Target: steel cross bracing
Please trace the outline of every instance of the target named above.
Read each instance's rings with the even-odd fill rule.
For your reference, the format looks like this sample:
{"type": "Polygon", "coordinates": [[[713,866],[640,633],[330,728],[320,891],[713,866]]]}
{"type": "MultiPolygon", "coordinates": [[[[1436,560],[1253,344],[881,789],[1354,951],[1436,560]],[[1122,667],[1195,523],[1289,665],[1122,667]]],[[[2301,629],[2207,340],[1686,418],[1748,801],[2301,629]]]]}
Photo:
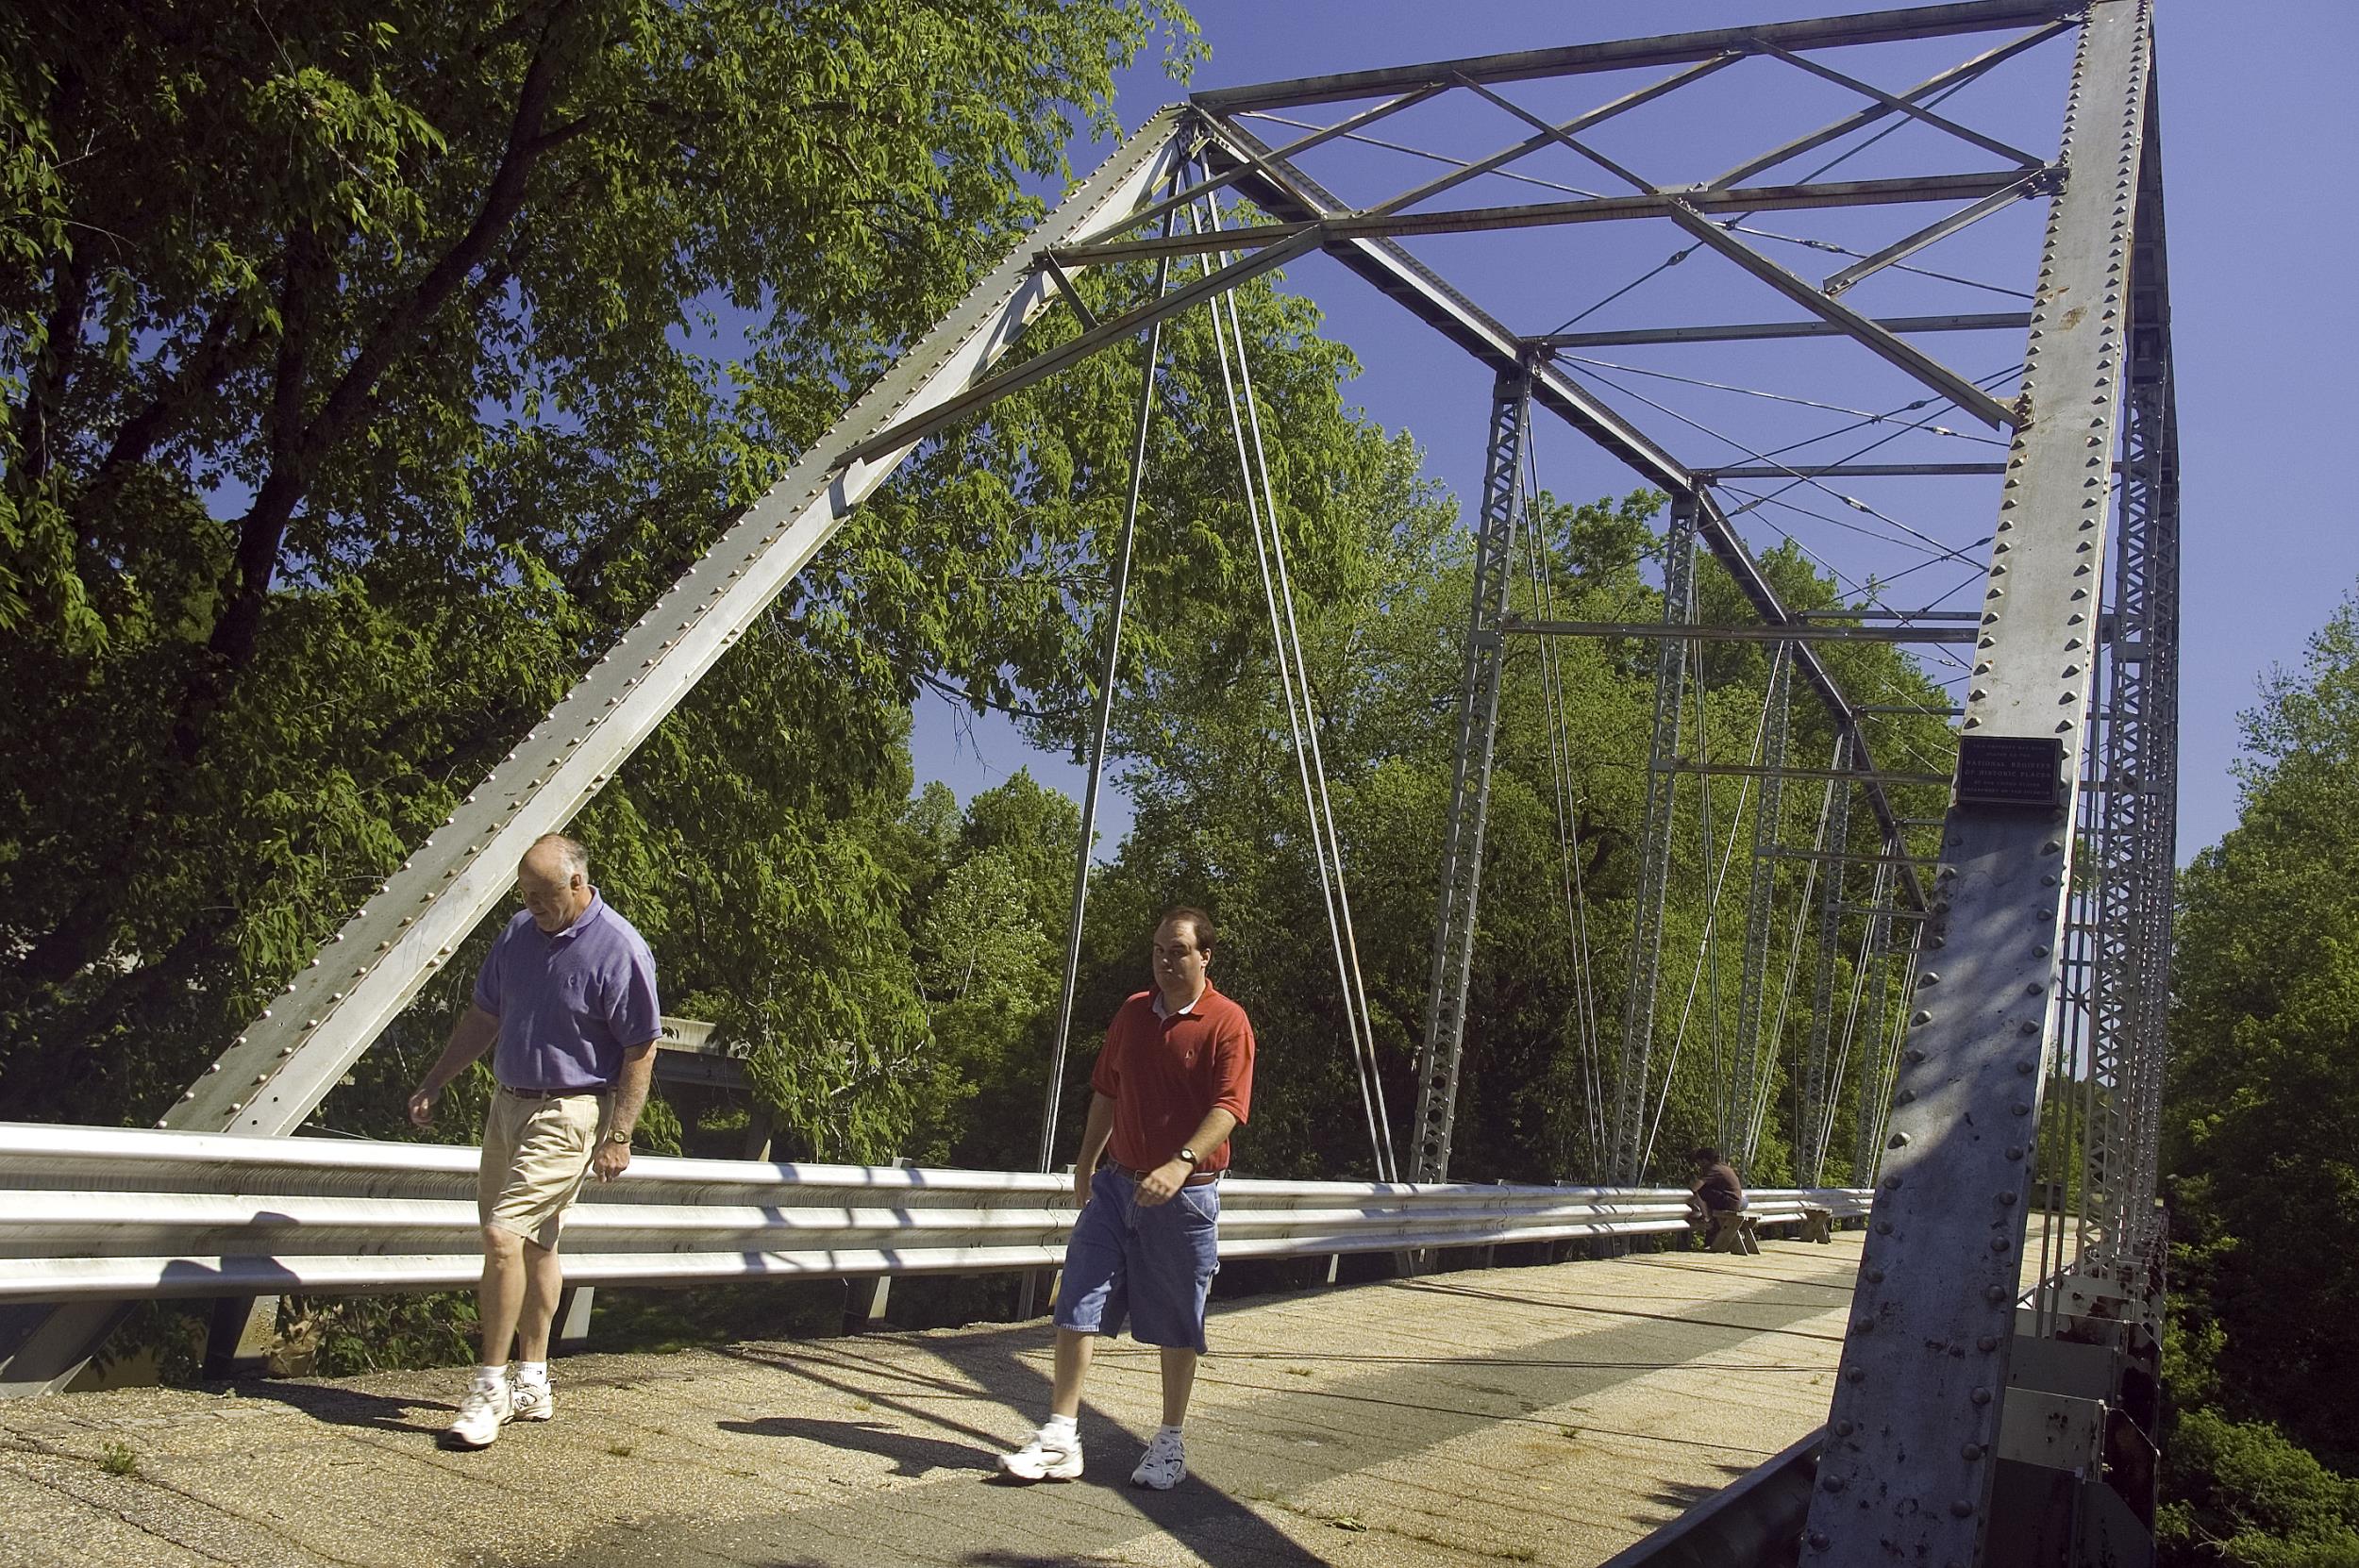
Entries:
{"type": "Polygon", "coordinates": [[[1984,597],[1988,619],[1963,722],[1962,789],[1944,827],[1945,864],[1891,1116],[1883,1163],[1804,1541],[1804,1562],[1974,1564],[1983,1559],[2007,1387],[2033,1146],[2073,874],[2075,802],[2083,773],[2116,446],[2150,83],[2151,15],[2147,0],[2094,0],[2078,42],[2065,124],[2066,183],[2050,206],[2023,381],[2031,420],[2015,433],[1984,597]],[[2010,803],[1983,771],[2000,757],[2053,756],[2054,804],[2010,803]]]}
{"type": "Polygon", "coordinates": [[[1500,377],[1495,388],[1483,489],[1477,526],[1472,592],[1456,718],[1451,800],[1442,857],[1439,900],[1424,1043],[1419,1060],[1418,1109],[1414,1148],[1413,1179],[1441,1182],[1447,1174],[1465,1022],[1464,1010],[1477,927],[1478,898],[1497,734],[1504,644],[1501,629],[1508,614],[1530,425],[1531,384],[1527,368],[1500,377]]]}
{"type": "MultiPolygon", "coordinates": [[[[1673,765],[1679,748],[1689,642],[1679,636],[1665,636],[1655,642],[1655,686],[1648,745],[1645,813],[1613,1123],[1609,1173],[1636,1173],[1645,1162],[1648,1074],[1661,965],[1662,924],[1674,852],[1678,770],[1673,765]]],[[[1697,510],[1690,498],[1675,496],[1663,543],[1663,622],[1666,629],[1694,621],[1697,510]]]]}
{"type": "MultiPolygon", "coordinates": [[[[1794,622],[1695,473],[1551,366],[1528,366],[1523,342],[1389,240],[1386,220],[1430,225],[1400,201],[1354,215],[1232,120],[1254,104],[1320,102],[1368,92],[1397,92],[1393,101],[1288,147],[1292,153],[1456,86],[1670,63],[1691,68],[1607,108],[1615,113],[1747,56],[2029,27],[2022,38],[1754,159],[1711,186],[1635,200],[1573,204],[1589,211],[1507,214],[1504,223],[1597,221],[1736,208],[1759,200],[1814,207],[1985,197],[2004,182],[1968,174],[1797,186],[1770,195],[1736,183],[1980,71],[2046,36],[2079,8],[2073,0],[1979,0],[1959,4],[1555,49],[1210,93],[1158,114],[889,370],[617,644],[226,1053],[165,1118],[167,1125],[265,1132],[292,1129],[508,887],[516,851],[533,836],[562,825],[924,435],[1288,259],[1323,246],[1503,374],[1528,368],[1535,400],[1600,441],[1649,480],[1696,501],[1701,535],[1768,624],[1794,622]],[[1104,322],[1010,371],[989,374],[1057,292],[1054,273],[1104,263],[1143,246],[1101,244],[1225,183],[1297,229],[1217,274],[1104,322]],[[1218,164],[1205,185],[1165,193],[1185,157],[1200,149],[1218,164]],[[1340,216],[1363,220],[1330,230],[1316,226],[1340,216]]],[[[1854,742],[1871,802],[1894,838],[1899,826],[1875,779],[1856,710],[1806,647],[1795,664],[1854,742]]],[[[1247,230],[1180,239],[1194,248],[1237,248],[1247,230]]],[[[1516,155],[1548,143],[1554,132],[1519,142],[1516,155]]],[[[1913,871],[1903,868],[1913,904],[1921,907],[1913,871]]]]}

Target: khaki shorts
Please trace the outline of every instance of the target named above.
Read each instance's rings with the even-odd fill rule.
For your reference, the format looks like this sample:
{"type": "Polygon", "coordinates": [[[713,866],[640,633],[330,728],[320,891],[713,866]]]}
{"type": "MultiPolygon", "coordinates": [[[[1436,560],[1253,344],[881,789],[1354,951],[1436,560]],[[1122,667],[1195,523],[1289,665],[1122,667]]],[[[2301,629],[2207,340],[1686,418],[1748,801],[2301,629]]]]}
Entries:
{"type": "Polygon", "coordinates": [[[478,1176],[478,1208],[481,1224],[508,1230],[541,1247],[554,1249],[559,1243],[564,1210],[574,1202],[588,1175],[592,1159],[608,1123],[611,1095],[593,1093],[551,1097],[523,1097],[502,1089],[494,1093],[485,1123],[478,1176]]]}

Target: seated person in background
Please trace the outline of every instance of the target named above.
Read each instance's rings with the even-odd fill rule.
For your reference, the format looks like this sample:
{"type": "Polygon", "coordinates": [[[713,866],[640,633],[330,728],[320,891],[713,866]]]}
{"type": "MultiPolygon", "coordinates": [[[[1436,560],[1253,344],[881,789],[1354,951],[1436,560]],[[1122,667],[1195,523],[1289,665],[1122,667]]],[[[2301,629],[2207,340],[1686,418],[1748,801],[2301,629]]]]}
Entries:
{"type": "Polygon", "coordinates": [[[1734,1168],[1714,1148],[1706,1146],[1694,1149],[1692,1157],[1698,1177],[1690,1187],[1689,1223],[1700,1231],[1708,1229],[1714,1214],[1741,1212],[1746,1204],[1744,1190],[1734,1168]]]}

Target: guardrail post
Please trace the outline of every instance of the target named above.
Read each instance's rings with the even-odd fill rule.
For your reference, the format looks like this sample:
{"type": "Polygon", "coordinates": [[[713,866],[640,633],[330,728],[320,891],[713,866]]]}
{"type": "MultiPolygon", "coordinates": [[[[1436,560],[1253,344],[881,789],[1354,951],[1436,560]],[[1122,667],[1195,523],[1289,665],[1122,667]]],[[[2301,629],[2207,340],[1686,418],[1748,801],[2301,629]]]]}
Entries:
{"type": "Polygon", "coordinates": [[[588,1351],[594,1295],[594,1286],[575,1285],[562,1289],[551,1336],[550,1348],[554,1354],[571,1355],[588,1351]]]}
{"type": "Polygon", "coordinates": [[[269,1355],[276,1346],[279,1296],[221,1297],[212,1303],[200,1375],[209,1382],[266,1375],[269,1355]]]}

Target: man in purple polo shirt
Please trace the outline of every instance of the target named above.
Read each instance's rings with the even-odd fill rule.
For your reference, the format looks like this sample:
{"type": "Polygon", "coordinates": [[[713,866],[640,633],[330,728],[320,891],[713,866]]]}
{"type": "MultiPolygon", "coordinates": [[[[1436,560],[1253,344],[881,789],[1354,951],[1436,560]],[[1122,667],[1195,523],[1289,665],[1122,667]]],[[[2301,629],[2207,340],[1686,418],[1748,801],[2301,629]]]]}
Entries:
{"type": "Polygon", "coordinates": [[[629,1164],[631,1132],[648,1093],[660,1022],[654,962],[642,936],[590,885],[586,851],[571,838],[550,833],[532,843],[520,862],[518,879],[526,907],[496,939],[479,972],[470,1010],[458,1022],[443,1053],[409,1101],[412,1123],[428,1126],[439,1092],[494,1045],[494,1092],[484,1127],[477,1190],[484,1263],[478,1296],[480,1362],[447,1437],[457,1447],[487,1447],[509,1419],[548,1421],[554,1409],[547,1377],[547,1344],[562,1282],[558,1249],[563,1215],[590,1174],[611,1180],[629,1164]],[[512,1382],[508,1366],[511,1341],[519,1353],[512,1382]]]}

